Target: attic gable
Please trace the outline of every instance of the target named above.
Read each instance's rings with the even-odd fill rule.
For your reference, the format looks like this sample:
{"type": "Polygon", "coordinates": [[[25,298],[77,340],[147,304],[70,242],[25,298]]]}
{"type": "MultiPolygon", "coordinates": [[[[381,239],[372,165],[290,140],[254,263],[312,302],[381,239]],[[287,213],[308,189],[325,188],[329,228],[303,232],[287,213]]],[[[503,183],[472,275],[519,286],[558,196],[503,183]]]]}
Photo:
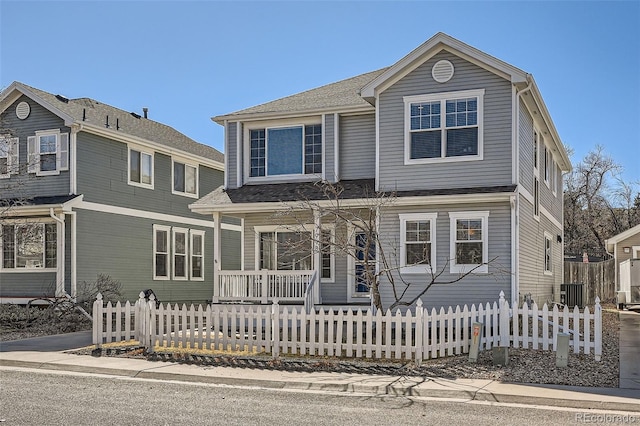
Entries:
{"type": "Polygon", "coordinates": [[[442,51],[447,51],[502,77],[513,83],[527,83],[527,73],[509,64],[491,56],[448,35],[440,32],[412,51],[363,87],[361,91],[361,96],[371,103],[375,103],[375,97],[399,80],[442,51]]]}

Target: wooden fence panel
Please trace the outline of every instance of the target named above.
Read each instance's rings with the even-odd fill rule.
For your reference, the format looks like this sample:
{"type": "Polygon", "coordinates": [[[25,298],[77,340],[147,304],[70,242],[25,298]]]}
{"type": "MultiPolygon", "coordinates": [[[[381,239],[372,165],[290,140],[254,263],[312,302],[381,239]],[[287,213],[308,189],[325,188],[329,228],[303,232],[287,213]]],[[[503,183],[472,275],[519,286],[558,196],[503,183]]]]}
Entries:
{"type": "Polygon", "coordinates": [[[584,305],[594,305],[596,297],[605,302],[616,298],[615,272],[616,265],[614,258],[606,261],[586,263],[564,261],[564,278],[563,283],[574,284],[583,284],[584,305]]]}

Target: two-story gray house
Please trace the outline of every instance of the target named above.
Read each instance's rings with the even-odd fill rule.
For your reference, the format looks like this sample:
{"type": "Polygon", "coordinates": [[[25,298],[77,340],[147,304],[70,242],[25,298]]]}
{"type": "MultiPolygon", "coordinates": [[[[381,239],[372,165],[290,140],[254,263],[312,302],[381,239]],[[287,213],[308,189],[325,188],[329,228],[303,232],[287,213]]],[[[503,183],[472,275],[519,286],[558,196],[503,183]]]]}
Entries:
{"type": "MultiPolygon", "coordinates": [[[[392,66],[212,119],[225,127],[226,172],[224,185],[192,204],[191,210],[218,218],[224,214],[239,218],[243,232],[242,271],[216,270],[213,300],[312,300],[317,305],[369,304],[369,286],[362,283],[361,261],[376,261],[378,269],[396,265],[399,283],[411,284],[411,288],[395,288],[408,299],[437,274],[439,283],[467,274],[459,283],[433,286],[423,298],[427,307],[493,302],[503,290],[508,301],[558,301],[562,277],[563,233],[562,173],[571,170],[570,161],[532,75],[440,32],[392,66]],[[392,193],[394,200],[376,211],[377,239],[387,245],[385,266],[373,250],[366,251],[357,227],[334,227],[331,218],[314,210],[311,201],[325,202],[325,196],[313,182],[330,182],[340,188],[343,208],[356,210],[371,194],[392,193]],[[299,244],[297,260],[283,244],[296,240],[294,225],[313,235],[355,242],[355,257],[322,248],[322,237],[307,245],[308,255],[303,257],[304,244],[299,244]],[[307,224],[297,220],[287,224],[283,210],[309,209],[307,224]]],[[[383,274],[379,286],[384,308],[397,299],[383,274]]],[[[214,256],[220,256],[220,249],[214,246],[214,256]]]]}
{"type": "MultiPolygon", "coordinates": [[[[70,99],[15,82],[0,94],[0,244],[0,299],[4,302],[22,303],[38,297],[68,296],[75,297],[85,283],[95,282],[99,273],[121,282],[124,299],[135,300],[141,291],[151,288],[162,301],[206,301],[212,299],[214,222],[191,212],[187,206],[223,183],[224,159],[222,153],[208,146],[198,143],[172,128],[148,118],[146,109],[140,114],[125,111],[88,98],[70,99]]],[[[226,242],[225,258],[233,268],[239,252],[237,225],[223,224],[220,238],[226,242]]]]}

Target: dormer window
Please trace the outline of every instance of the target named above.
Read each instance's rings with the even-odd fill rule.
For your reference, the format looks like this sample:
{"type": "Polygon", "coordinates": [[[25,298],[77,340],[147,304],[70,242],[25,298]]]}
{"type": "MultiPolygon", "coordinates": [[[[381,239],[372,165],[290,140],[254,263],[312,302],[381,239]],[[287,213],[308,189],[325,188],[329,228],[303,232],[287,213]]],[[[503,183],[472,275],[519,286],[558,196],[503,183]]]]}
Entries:
{"type": "Polygon", "coordinates": [[[250,153],[249,178],[303,175],[316,175],[322,173],[322,127],[319,123],[309,125],[298,125],[294,126],[253,129],[249,131],[249,147],[250,153]]]}
{"type": "Polygon", "coordinates": [[[460,161],[482,159],[483,135],[483,111],[482,106],[484,90],[473,90],[468,91],[441,93],[405,97],[405,164],[415,164],[442,161],[460,161]]]}

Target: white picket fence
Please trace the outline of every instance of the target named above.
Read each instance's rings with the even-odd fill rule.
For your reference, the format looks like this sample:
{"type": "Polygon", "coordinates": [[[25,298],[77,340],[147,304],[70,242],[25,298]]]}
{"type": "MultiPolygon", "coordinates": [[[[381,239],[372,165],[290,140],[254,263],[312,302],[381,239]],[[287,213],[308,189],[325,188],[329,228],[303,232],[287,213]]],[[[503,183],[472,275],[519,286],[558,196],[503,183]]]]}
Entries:
{"type": "Polygon", "coordinates": [[[577,307],[560,309],[555,304],[550,310],[546,304],[540,309],[535,305],[510,308],[501,291],[499,300],[490,305],[426,310],[420,300],[414,309],[382,312],[343,310],[313,310],[308,314],[302,306],[264,305],[232,305],[182,306],[169,304],[156,306],[154,298],[146,302],[143,293],[135,304],[105,304],[99,294],[94,304],[93,343],[97,345],[128,340],[137,340],[150,351],[163,347],[174,347],[235,352],[266,353],[277,357],[282,354],[387,359],[421,360],[468,353],[472,338],[473,323],[483,323],[479,349],[488,350],[495,346],[506,346],[536,350],[556,350],[558,332],[570,335],[570,346],[574,353],[594,354],[596,360],[600,360],[602,352],[602,311],[598,298],[592,312],[588,307],[581,312],[577,307]]]}

